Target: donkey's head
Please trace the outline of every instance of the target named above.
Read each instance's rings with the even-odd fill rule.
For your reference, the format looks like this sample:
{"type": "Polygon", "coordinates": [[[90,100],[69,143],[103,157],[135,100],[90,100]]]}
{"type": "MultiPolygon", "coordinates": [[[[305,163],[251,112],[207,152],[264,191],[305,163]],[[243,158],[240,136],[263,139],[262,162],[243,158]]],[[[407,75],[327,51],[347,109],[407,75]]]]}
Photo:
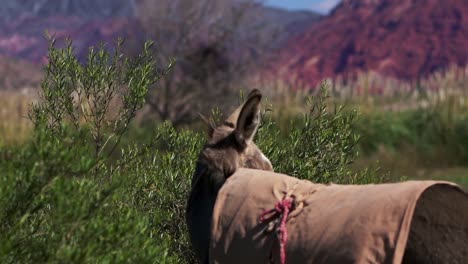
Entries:
{"type": "Polygon", "coordinates": [[[208,250],[210,238],[210,230],[212,213],[217,194],[219,190],[227,179],[239,168],[248,168],[266,170],[272,171],[273,169],[270,162],[254,143],[253,139],[258,129],[260,122],[260,104],[262,96],[260,92],[256,89],[249,93],[244,104],[240,106],[237,110],[219,126],[209,128],[207,141],[198,159],[196,170],[192,179],[192,188],[187,206],[187,220],[191,241],[200,261],[204,264],[208,259],[208,250]]]}
{"type": "MultiPolygon", "coordinates": [[[[254,89],[249,94],[244,104],[237,109],[219,126],[209,128],[207,141],[199,157],[197,169],[205,170],[208,169],[213,190],[217,192],[227,178],[233,174],[239,168],[248,168],[266,170],[273,170],[271,163],[254,143],[253,139],[258,129],[260,122],[260,104],[262,96],[259,90],[254,89]]],[[[194,181],[198,180],[197,176],[202,176],[204,171],[197,171],[194,176],[194,181]]]]}

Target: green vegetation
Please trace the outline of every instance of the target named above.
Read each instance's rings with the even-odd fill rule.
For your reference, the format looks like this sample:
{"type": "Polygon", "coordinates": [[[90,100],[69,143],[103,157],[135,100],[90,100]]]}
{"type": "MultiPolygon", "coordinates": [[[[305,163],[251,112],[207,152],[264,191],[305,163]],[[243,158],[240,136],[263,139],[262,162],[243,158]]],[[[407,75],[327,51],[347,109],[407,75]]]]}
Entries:
{"type": "Polygon", "coordinates": [[[363,115],[356,124],[356,131],[364,137],[359,146],[364,158],[355,167],[366,166],[367,160],[379,160],[382,169],[390,172],[392,178],[405,177],[420,179],[436,179],[453,181],[467,187],[468,172],[462,168],[468,164],[468,107],[453,109],[453,103],[446,103],[426,109],[417,109],[400,112],[381,112],[363,115]]]}
{"type": "MultiPolygon", "coordinates": [[[[356,80],[350,81],[339,80],[329,81],[329,92],[333,101],[345,105],[348,110],[358,109],[358,116],[353,125],[353,131],[362,137],[356,146],[360,153],[352,166],[355,172],[375,165],[377,160],[381,171],[392,182],[403,178],[414,179],[436,179],[453,181],[467,188],[468,170],[466,155],[468,148],[468,129],[467,125],[468,111],[468,94],[466,89],[468,82],[466,67],[452,67],[443,72],[439,72],[413,83],[400,81],[382,77],[372,73],[362,73],[356,80]]],[[[261,83],[266,88],[274,106],[272,115],[279,125],[284,136],[291,132],[291,120],[302,113],[308,111],[308,105],[304,98],[314,94],[319,90],[297,90],[281,81],[261,83]]]]}
{"type": "MultiPolygon", "coordinates": [[[[119,147],[120,140],[125,134],[137,110],[143,106],[149,86],[162,75],[155,75],[154,62],[149,51],[150,42],[145,45],[142,55],[135,60],[125,59],[119,53],[119,45],[112,57],[103,47],[90,50],[86,65],[81,65],[73,54],[71,43],[64,49],[57,49],[51,40],[49,60],[42,86],[41,101],[31,108],[30,117],[34,125],[31,139],[23,145],[0,147],[0,186],[0,263],[125,263],[129,262],[146,263],[171,263],[177,259],[169,253],[173,237],[161,237],[159,228],[164,228],[164,214],[158,209],[174,201],[151,199],[155,206],[146,211],[141,200],[135,200],[139,181],[144,174],[138,170],[141,160],[136,160],[136,155],[146,157],[150,148],[132,149],[121,149],[122,156],[115,161],[112,155],[119,147]],[[151,218],[152,212],[156,212],[156,216],[151,218]]],[[[157,165],[157,160],[152,156],[151,160],[157,165]]],[[[156,156],[163,159],[165,154],[156,156]]]]}
{"type": "MultiPolygon", "coordinates": [[[[186,200],[196,159],[204,140],[204,133],[183,129],[176,130],[170,123],[155,124],[152,133],[127,133],[138,110],[143,107],[149,87],[164,75],[165,70],[158,73],[148,44],[144,47],[142,55],[135,60],[123,58],[118,47],[113,55],[103,48],[91,49],[86,64],[79,63],[73,53],[71,43],[61,50],[51,41],[48,64],[42,86],[41,100],[30,109],[30,116],[33,126],[30,139],[21,144],[9,144],[0,146],[0,263],[192,263],[193,256],[188,242],[184,216],[186,200]],[[144,139],[135,136],[149,135],[144,139]]],[[[356,117],[356,112],[346,112],[339,108],[334,112],[327,111],[328,98],[324,87],[322,95],[310,100],[310,112],[297,123],[298,128],[279,141],[280,129],[271,117],[265,117],[258,141],[264,152],[270,156],[278,171],[320,182],[364,183],[381,181],[374,171],[352,172],[350,166],[357,155],[356,147],[359,138],[352,130],[356,117]]]]}
{"type": "Polygon", "coordinates": [[[351,183],[358,184],[383,181],[383,177],[377,176],[377,166],[366,168],[360,171],[351,171],[351,166],[358,156],[358,144],[361,137],[354,131],[354,126],[358,119],[357,111],[348,111],[342,106],[337,105],[330,101],[327,90],[326,84],[323,84],[319,94],[315,97],[307,97],[307,103],[309,111],[300,118],[294,119],[286,124],[276,124],[271,117],[266,120],[264,125],[260,130],[259,140],[257,142],[262,151],[268,156],[274,165],[275,171],[321,183],[333,182],[338,183],[351,183]],[[284,127],[288,127],[287,131],[284,127]]]}

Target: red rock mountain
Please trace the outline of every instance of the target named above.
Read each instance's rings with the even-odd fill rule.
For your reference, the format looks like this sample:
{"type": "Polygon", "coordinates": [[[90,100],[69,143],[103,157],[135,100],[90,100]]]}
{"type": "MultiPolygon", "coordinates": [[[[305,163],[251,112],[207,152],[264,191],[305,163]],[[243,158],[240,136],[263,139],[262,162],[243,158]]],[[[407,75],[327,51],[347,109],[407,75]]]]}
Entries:
{"type": "Polygon", "coordinates": [[[281,70],[286,78],[293,78],[305,84],[314,85],[325,78],[333,77],[339,75],[352,76],[359,72],[373,71],[401,79],[415,79],[453,64],[464,66],[468,63],[468,0],[343,0],[328,16],[312,26],[302,34],[290,40],[285,48],[280,51],[279,61],[281,70]]]}
{"type": "Polygon", "coordinates": [[[47,54],[48,43],[44,38],[45,32],[49,31],[59,41],[69,37],[74,41],[75,50],[80,58],[84,58],[89,46],[102,42],[113,42],[119,37],[124,37],[133,41],[142,42],[143,38],[142,27],[134,16],[135,0],[47,0],[4,0],[0,6],[0,53],[8,57],[17,58],[36,63],[43,63],[47,54]]]}
{"type": "Polygon", "coordinates": [[[61,43],[65,38],[72,38],[75,50],[80,58],[84,58],[88,51],[89,46],[95,46],[100,42],[111,43],[115,42],[118,37],[124,37],[133,41],[142,42],[143,38],[142,27],[136,19],[128,18],[107,18],[86,20],[76,17],[58,16],[40,17],[30,17],[28,16],[0,26],[0,54],[4,54],[9,57],[24,59],[31,62],[38,63],[44,63],[46,59],[48,44],[45,38],[45,32],[48,31],[61,43]]]}
{"type": "MultiPolygon", "coordinates": [[[[77,53],[80,58],[84,58],[90,46],[102,42],[113,42],[119,37],[125,37],[128,45],[130,40],[135,47],[140,47],[147,35],[138,18],[138,5],[141,1],[135,0],[20,0],[2,0],[0,7],[0,54],[8,57],[17,58],[36,63],[43,63],[47,54],[47,42],[43,37],[46,30],[53,34],[60,41],[69,36],[73,41],[77,53]]],[[[259,25],[263,25],[265,31],[278,32],[282,33],[271,46],[272,50],[281,45],[293,35],[298,34],[322,17],[316,13],[305,11],[290,11],[260,6],[252,14],[259,25]]],[[[241,29],[247,33],[253,32],[251,23],[240,24],[241,29]]],[[[158,4],[157,0],[153,3],[158,4]]],[[[241,2],[241,0],[232,0],[241,2]]]]}

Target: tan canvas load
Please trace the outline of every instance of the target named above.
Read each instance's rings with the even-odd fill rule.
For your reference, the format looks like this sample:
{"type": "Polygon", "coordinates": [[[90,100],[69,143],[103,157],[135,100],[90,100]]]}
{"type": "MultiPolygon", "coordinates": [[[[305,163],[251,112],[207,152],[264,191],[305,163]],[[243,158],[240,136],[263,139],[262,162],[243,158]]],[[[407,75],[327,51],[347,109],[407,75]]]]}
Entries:
{"type": "Polygon", "coordinates": [[[214,209],[211,232],[210,263],[281,263],[281,244],[284,245],[286,263],[459,263],[468,263],[468,195],[453,183],[430,181],[411,181],[402,183],[370,185],[327,185],[315,184],[288,176],[260,170],[239,169],[225,183],[218,194],[214,209]],[[282,218],[285,214],[278,211],[285,201],[293,201],[286,215],[285,227],[281,228],[282,218]],[[259,221],[263,214],[264,222],[259,221]],[[276,205],[278,210],[271,211],[276,205]]]}

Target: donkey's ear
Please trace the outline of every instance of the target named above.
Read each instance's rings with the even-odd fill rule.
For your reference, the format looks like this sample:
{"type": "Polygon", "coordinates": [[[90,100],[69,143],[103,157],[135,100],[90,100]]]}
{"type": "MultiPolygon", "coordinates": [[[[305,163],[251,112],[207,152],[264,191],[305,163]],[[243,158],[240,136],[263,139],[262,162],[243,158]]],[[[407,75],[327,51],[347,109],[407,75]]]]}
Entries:
{"type": "Polygon", "coordinates": [[[255,89],[251,92],[250,92],[246,101],[243,105],[241,109],[237,120],[237,124],[235,130],[235,136],[236,140],[242,147],[246,147],[248,143],[252,141],[259,126],[260,122],[260,104],[262,96],[259,90],[255,89]]]}

